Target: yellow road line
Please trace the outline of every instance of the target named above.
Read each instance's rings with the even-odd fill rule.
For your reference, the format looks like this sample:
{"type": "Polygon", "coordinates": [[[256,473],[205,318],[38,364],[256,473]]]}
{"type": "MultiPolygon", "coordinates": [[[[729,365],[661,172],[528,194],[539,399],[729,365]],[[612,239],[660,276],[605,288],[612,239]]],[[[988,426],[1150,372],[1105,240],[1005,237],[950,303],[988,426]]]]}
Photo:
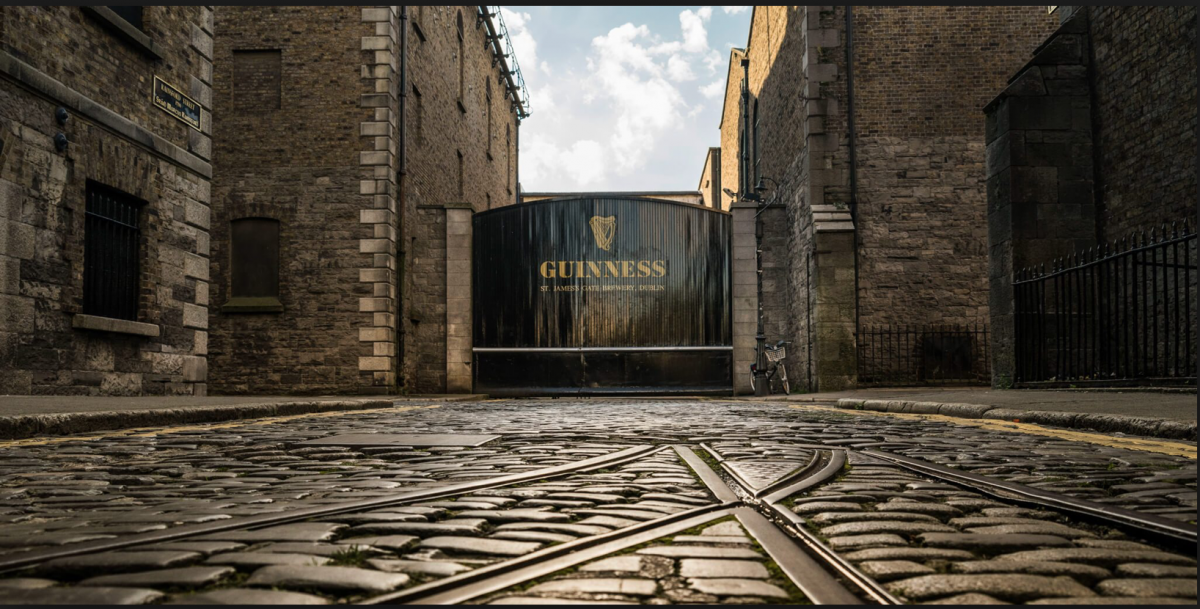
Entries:
{"type": "Polygon", "coordinates": [[[789,406],[789,408],[802,409],[818,408],[840,413],[864,416],[883,416],[914,420],[940,421],[958,425],[966,425],[990,430],[1016,432],[1059,439],[1083,442],[1109,447],[1150,452],[1193,459],[1197,459],[1197,447],[1189,444],[1167,441],[1116,437],[1105,434],[1043,427],[1037,424],[986,419],[964,418],[933,414],[899,413],[847,409],[811,404],[789,406]]]}
{"type": "Polygon", "coordinates": [[[76,435],[50,438],[46,437],[25,439],[0,442],[0,449],[28,446],[48,445],[69,442],[95,440],[120,437],[149,437],[189,431],[226,429],[249,426],[274,424],[309,418],[321,418],[383,412],[400,412],[441,407],[438,405],[398,407],[342,411],[306,413],[302,414],[241,420],[223,423],[201,424],[156,428],[137,428],[99,433],[95,435],[82,436],[76,435]]]}

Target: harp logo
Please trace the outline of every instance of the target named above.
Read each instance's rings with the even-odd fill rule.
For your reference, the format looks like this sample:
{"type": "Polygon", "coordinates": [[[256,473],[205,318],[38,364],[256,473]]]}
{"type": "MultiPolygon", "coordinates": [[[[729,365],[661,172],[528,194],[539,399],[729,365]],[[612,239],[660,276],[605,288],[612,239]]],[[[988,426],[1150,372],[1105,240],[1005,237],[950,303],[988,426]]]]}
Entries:
{"type": "Polygon", "coordinates": [[[606,251],[610,251],[615,233],[615,216],[605,217],[593,216],[589,222],[597,247],[606,251]]]}

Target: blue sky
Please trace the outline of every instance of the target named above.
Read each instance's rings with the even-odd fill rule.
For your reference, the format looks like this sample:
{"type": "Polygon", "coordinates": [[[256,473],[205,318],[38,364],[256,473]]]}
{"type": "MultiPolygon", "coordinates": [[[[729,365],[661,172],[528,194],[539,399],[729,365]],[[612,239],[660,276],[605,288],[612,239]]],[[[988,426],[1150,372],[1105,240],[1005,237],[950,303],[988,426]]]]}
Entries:
{"type": "Polygon", "coordinates": [[[750,7],[503,7],[503,15],[531,96],[531,116],[522,123],[520,134],[520,180],[524,191],[696,190],[707,147],[719,145],[719,122],[730,48],[746,45],[751,13],[750,7]]]}

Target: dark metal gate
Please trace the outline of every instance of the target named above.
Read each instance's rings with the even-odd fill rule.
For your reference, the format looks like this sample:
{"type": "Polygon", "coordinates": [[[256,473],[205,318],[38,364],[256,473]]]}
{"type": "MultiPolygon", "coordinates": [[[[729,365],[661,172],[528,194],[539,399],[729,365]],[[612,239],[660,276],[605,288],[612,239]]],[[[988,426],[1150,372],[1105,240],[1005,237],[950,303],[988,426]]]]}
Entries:
{"type": "Polygon", "coordinates": [[[555,395],[619,393],[730,392],[732,362],[730,244],[730,214],[671,201],[598,196],[540,201],[505,207],[477,214],[474,219],[473,267],[475,391],[497,395],[555,395]]]}

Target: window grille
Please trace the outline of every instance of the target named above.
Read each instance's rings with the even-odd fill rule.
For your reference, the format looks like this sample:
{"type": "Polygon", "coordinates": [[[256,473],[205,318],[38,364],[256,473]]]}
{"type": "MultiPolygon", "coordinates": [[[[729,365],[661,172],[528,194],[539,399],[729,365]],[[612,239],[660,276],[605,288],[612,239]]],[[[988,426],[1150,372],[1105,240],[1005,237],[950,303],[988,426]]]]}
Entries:
{"type": "Polygon", "coordinates": [[[140,211],[145,202],[112,188],[89,181],[86,191],[84,279],[84,314],[135,321],[138,315],[138,299],[140,288],[140,234],[139,223],[140,211]]]}

